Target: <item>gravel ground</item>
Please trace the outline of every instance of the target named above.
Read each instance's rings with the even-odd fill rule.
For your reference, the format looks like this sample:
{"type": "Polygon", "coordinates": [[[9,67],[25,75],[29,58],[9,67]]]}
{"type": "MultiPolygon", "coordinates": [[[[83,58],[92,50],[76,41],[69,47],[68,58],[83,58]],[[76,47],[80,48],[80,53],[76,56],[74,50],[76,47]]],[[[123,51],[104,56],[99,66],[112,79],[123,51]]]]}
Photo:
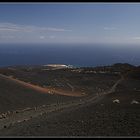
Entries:
{"type": "Polygon", "coordinates": [[[55,103],[59,103],[57,104],[64,102],[76,100],[79,98],[75,97],[71,97],[58,95],[54,95],[46,94],[35,91],[31,89],[25,88],[24,87],[13,82],[8,80],[4,80],[4,79],[0,77],[0,114],[4,112],[17,110],[19,109],[23,109],[29,107],[33,107],[43,105],[47,105],[55,103]]]}
{"type": "MultiPolygon", "coordinates": [[[[33,107],[42,105],[47,104],[59,103],[76,100],[84,97],[71,97],[60,95],[53,95],[41,93],[28,88],[26,88],[13,82],[9,80],[5,80],[4,78],[0,77],[0,113],[6,112],[7,111],[11,111],[19,109],[23,109],[29,107],[33,107]]],[[[85,75],[85,77],[93,79],[92,80],[91,82],[87,81],[87,83],[92,83],[92,87],[91,85],[84,89],[89,95],[91,92],[92,96],[94,93],[95,95],[98,88],[107,89],[113,85],[114,83],[118,78],[119,77],[109,76],[105,76],[89,75],[85,75]],[[101,82],[102,80],[103,82],[103,83],[101,82]]],[[[32,75],[33,81],[35,77],[39,82],[42,77],[41,78],[40,74],[37,74],[33,76],[32,75]]],[[[71,81],[79,82],[80,83],[81,79],[79,78],[84,77],[84,76],[81,75],[78,79],[73,77],[72,78],[73,80],[71,81]]],[[[28,79],[29,74],[25,76],[24,75],[23,73],[19,73],[21,74],[20,76],[24,76],[24,77],[24,79],[28,79]]],[[[57,74],[51,73],[51,76],[55,77],[55,74],[57,77],[57,74]]],[[[84,87],[83,86],[82,84],[79,84],[79,89],[80,88],[84,87]]],[[[44,78],[48,79],[46,78],[43,74],[44,78]]],[[[46,80],[46,81],[47,82],[49,80],[46,80]]],[[[62,75],[64,72],[61,74],[62,75]]],[[[58,74],[59,76],[59,73],[58,74]]]]}
{"type": "Polygon", "coordinates": [[[95,103],[86,104],[83,106],[79,106],[53,112],[47,115],[45,114],[32,119],[26,122],[23,122],[19,124],[15,124],[14,126],[0,130],[0,136],[26,136],[37,137],[37,136],[54,137],[107,137],[111,136],[116,137],[120,136],[129,137],[140,137],[140,104],[131,104],[131,101],[135,99],[140,102],[140,92],[133,89],[140,88],[139,81],[133,80],[126,80],[119,85],[115,93],[112,93],[104,96],[104,98],[95,103]],[[114,99],[118,99],[121,103],[113,103],[114,99]]]}

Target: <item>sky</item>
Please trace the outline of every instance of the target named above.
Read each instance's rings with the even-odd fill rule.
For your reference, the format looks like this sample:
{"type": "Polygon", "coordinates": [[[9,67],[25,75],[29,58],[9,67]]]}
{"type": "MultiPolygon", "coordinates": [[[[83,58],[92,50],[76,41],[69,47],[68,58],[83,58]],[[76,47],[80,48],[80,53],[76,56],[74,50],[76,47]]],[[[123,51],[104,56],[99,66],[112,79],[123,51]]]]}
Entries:
{"type": "Polygon", "coordinates": [[[91,43],[126,44],[140,44],[140,3],[60,3],[14,3],[4,4],[0,3],[0,43],[86,43],[93,44],[91,43]]]}

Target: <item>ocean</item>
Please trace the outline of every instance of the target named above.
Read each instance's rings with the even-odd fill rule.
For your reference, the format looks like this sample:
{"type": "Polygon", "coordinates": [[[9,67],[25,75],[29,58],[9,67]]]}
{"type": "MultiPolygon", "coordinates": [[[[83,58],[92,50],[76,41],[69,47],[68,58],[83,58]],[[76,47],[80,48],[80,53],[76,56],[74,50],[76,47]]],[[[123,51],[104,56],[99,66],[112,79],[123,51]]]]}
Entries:
{"type": "Polygon", "coordinates": [[[128,45],[130,46],[122,45],[114,45],[94,44],[0,44],[0,67],[8,66],[21,65],[36,65],[57,64],[63,64],[76,66],[81,67],[91,67],[107,65],[111,65],[115,63],[128,63],[134,65],[140,65],[140,46],[136,46],[128,45]]]}

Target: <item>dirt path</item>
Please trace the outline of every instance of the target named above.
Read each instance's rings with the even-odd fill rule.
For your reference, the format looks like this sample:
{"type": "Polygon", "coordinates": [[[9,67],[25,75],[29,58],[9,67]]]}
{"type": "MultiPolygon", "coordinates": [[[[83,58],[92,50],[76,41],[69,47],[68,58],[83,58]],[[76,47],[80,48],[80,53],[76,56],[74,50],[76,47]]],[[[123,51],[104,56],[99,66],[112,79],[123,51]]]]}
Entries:
{"type": "Polygon", "coordinates": [[[21,85],[27,88],[30,88],[34,90],[38,91],[42,93],[52,94],[56,94],[68,96],[79,97],[84,96],[86,95],[81,93],[83,92],[78,91],[74,92],[76,91],[71,91],[59,89],[58,88],[56,89],[55,87],[55,89],[43,87],[29,83],[16,79],[10,76],[6,76],[2,74],[0,74],[0,76],[8,80],[16,82],[16,83],[21,85]]]}
{"type": "Polygon", "coordinates": [[[72,93],[74,90],[74,88],[71,84],[67,83],[67,84],[71,89],[72,93]]]}
{"type": "Polygon", "coordinates": [[[115,92],[116,89],[118,84],[122,82],[124,79],[124,77],[122,75],[121,77],[111,88],[108,92],[107,92],[103,94],[109,94],[115,92]]]}
{"type": "Polygon", "coordinates": [[[44,105],[32,108],[26,108],[23,110],[19,110],[12,112],[7,112],[0,115],[0,130],[4,128],[10,127],[11,126],[17,123],[19,123],[30,120],[31,119],[40,116],[38,115],[48,114],[48,113],[60,110],[65,109],[72,107],[78,107],[93,103],[97,102],[102,99],[105,95],[111,93],[115,91],[117,86],[123,79],[124,78],[121,78],[112,86],[110,90],[102,93],[98,95],[94,96],[93,95],[87,96],[84,98],[80,99],[76,101],[72,101],[65,103],[57,104],[59,103],[48,105],[44,105]]]}
{"type": "Polygon", "coordinates": [[[67,109],[67,108],[79,106],[84,105],[88,103],[88,104],[92,102],[92,103],[97,100],[97,98],[95,95],[94,97],[90,97],[78,100],[79,101],[73,101],[65,103],[54,104],[48,105],[44,105],[32,108],[26,108],[22,110],[18,110],[11,112],[7,112],[0,115],[0,130],[4,128],[10,127],[11,126],[17,123],[19,123],[30,120],[31,119],[39,116],[40,115],[47,114],[51,112],[58,111],[63,109],[67,109]]]}

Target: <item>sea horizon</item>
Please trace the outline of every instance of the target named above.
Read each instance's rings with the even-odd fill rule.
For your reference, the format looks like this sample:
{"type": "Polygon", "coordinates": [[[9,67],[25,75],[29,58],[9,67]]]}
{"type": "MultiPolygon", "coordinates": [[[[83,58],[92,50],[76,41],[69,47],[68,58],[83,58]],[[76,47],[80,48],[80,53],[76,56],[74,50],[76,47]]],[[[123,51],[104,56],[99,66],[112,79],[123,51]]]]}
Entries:
{"type": "Polygon", "coordinates": [[[138,66],[140,62],[139,63],[140,58],[139,53],[140,49],[138,45],[126,45],[122,45],[102,44],[64,44],[59,43],[57,44],[0,44],[0,67],[14,66],[17,65],[38,65],[55,64],[59,64],[72,65],[76,67],[93,67],[98,66],[111,65],[115,63],[128,63],[132,65],[138,66]]]}

